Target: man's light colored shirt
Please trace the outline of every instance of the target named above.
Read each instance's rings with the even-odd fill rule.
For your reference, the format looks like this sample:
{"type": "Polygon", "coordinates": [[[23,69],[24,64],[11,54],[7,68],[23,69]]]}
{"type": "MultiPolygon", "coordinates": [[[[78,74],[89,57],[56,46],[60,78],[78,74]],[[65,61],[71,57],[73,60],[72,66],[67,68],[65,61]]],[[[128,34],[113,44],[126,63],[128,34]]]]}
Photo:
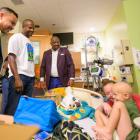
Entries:
{"type": "Polygon", "coordinates": [[[59,75],[58,74],[57,65],[57,61],[58,53],[59,49],[58,48],[55,52],[52,48],[52,61],[51,72],[51,76],[54,77],[58,77],[59,75]]]}
{"type": "MultiPolygon", "coordinates": [[[[8,54],[11,53],[15,54],[16,56],[16,62],[17,66],[18,74],[22,74],[30,77],[34,77],[35,76],[34,67],[34,61],[32,60],[28,60],[33,57],[31,56],[34,55],[30,52],[32,46],[31,41],[21,33],[17,33],[17,34],[12,35],[9,40],[8,47],[8,54]],[[29,44],[31,46],[30,48],[28,48],[29,44]]],[[[9,70],[9,77],[13,75],[12,71],[11,70],[10,68],[9,70]]]]}

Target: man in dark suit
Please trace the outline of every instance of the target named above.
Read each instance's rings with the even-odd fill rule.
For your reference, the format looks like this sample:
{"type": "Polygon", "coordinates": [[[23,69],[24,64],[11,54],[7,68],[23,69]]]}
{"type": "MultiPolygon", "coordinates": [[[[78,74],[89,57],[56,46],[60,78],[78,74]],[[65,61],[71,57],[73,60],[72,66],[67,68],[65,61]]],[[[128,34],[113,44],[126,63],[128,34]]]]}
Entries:
{"type": "Polygon", "coordinates": [[[40,70],[40,77],[41,85],[42,87],[45,83],[47,89],[50,89],[60,87],[65,87],[69,85],[71,86],[73,84],[75,75],[75,69],[73,61],[70,53],[67,48],[60,48],[60,40],[57,36],[53,36],[51,39],[51,44],[52,48],[44,52],[44,53],[40,70]],[[45,82],[46,80],[46,83],[45,82]]]}

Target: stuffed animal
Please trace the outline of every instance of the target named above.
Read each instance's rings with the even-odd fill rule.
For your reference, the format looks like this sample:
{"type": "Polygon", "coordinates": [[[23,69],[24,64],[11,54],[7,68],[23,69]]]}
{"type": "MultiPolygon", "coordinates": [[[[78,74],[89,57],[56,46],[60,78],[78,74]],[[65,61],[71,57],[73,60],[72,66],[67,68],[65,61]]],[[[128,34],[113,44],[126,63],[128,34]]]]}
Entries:
{"type": "Polygon", "coordinates": [[[67,87],[65,91],[66,91],[66,95],[63,99],[61,103],[61,107],[62,105],[66,110],[70,110],[73,109],[71,110],[78,108],[76,107],[80,107],[80,101],[73,96],[72,92],[72,88],[71,87],[67,87]]]}

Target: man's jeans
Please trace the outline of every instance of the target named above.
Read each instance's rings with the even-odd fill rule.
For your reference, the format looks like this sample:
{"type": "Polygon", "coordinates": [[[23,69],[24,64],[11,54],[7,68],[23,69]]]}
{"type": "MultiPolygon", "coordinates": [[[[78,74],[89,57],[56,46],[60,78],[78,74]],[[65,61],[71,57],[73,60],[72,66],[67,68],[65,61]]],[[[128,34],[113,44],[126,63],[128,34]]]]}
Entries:
{"type": "Polygon", "coordinates": [[[9,93],[8,98],[8,102],[6,108],[5,114],[10,115],[14,115],[15,112],[19,102],[21,95],[25,95],[31,97],[32,95],[34,84],[34,82],[35,78],[33,77],[31,77],[20,74],[20,77],[23,83],[23,91],[21,92],[17,92],[15,88],[15,81],[13,76],[12,75],[9,79],[9,90],[8,88],[9,93]]]}
{"type": "Polygon", "coordinates": [[[3,114],[5,112],[6,104],[7,106],[8,96],[8,91],[9,85],[9,81],[7,77],[3,77],[2,82],[2,109],[1,113],[3,114]]]}

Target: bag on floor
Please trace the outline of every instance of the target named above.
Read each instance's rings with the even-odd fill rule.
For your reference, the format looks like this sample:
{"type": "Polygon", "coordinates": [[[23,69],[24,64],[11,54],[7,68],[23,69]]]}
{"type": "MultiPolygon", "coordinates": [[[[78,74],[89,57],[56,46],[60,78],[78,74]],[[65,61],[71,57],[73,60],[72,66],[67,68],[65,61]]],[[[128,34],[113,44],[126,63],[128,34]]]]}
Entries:
{"type": "Polygon", "coordinates": [[[17,109],[14,116],[14,120],[17,124],[18,123],[29,125],[35,125],[39,126],[40,130],[46,131],[48,132],[52,132],[53,129],[56,124],[60,121],[61,121],[61,117],[58,113],[56,109],[56,105],[54,101],[50,100],[41,99],[33,98],[29,97],[21,96],[17,109]]]}

